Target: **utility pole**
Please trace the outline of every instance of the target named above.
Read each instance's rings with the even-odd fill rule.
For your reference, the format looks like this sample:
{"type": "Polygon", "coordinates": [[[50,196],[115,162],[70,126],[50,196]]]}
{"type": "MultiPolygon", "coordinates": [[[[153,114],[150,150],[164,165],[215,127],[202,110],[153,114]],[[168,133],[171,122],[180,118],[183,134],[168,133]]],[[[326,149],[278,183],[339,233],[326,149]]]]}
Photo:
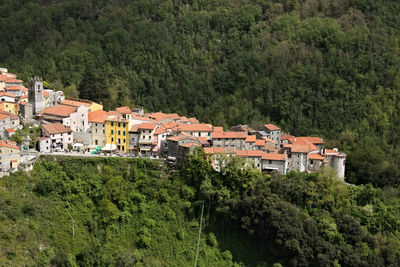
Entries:
{"type": "Polygon", "coordinates": [[[203,215],[204,209],[204,201],[203,201],[201,213],[200,224],[199,229],[198,240],[197,244],[196,255],[195,260],[194,267],[197,267],[198,256],[200,241],[202,226],[203,215]]]}

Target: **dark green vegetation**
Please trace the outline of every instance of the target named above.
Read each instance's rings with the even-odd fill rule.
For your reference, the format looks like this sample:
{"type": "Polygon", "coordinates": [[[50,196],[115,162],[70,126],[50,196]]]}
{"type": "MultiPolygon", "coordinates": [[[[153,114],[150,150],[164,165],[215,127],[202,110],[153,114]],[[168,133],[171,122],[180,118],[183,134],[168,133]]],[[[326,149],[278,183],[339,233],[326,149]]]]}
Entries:
{"type": "Polygon", "coordinates": [[[180,175],[196,192],[195,198],[204,200],[209,211],[209,229],[225,229],[222,233],[217,230],[217,238],[224,240],[224,234],[233,228],[238,233],[244,233],[239,229],[243,228],[248,235],[243,240],[251,238],[253,243],[237,254],[232,250],[233,260],[239,260],[249,266],[262,265],[262,258],[280,262],[285,266],[400,266],[400,235],[398,231],[400,224],[400,191],[393,189],[377,189],[370,186],[347,186],[336,178],[332,169],[325,169],[320,173],[310,174],[292,172],[285,176],[262,176],[257,170],[242,168],[241,162],[231,162],[221,173],[213,171],[204,159],[204,154],[194,155],[181,169],[180,175]],[[261,250],[264,254],[256,254],[261,250]],[[242,256],[248,254],[248,259],[242,256]]]}
{"type": "Polygon", "coordinates": [[[360,266],[398,266],[400,262],[400,191],[393,189],[376,189],[369,185],[356,187],[343,185],[328,169],[319,174],[291,173],[286,176],[265,176],[253,169],[242,168],[241,162],[233,162],[220,173],[213,171],[204,158],[204,153],[192,157],[175,172],[154,161],[134,159],[106,158],[99,159],[59,158],[48,157],[38,161],[30,174],[18,173],[0,179],[0,262],[6,266],[114,266],[193,266],[194,261],[201,206],[204,201],[204,222],[199,257],[199,266],[269,266],[278,262],[286,266],[360,266]],[[70,215],[74,218],[74,237],[72,231],[72,221],[70,215]]]}
{"type": "Polygon", "coordinates": [[[7,37],[0,40],[0,63],[25,79],[33,75],[41,75],[56,89],[64,89],[69,96],[78,96],[104,102],[106,108],[129,104],[141,105],[152,111],[177,112],[222,126],[273,121],[295,135],[320,135],[327,139],[338,140],[335,144],[349,154],[347,179],[354,183],[372,183],[377,186],[398,186],[400,182],[400,153],[398,148],[400,135],[400,57],[399,53],[400,19],[400,2],[393,0],[273,0],[203,1],[140,0],[136,1],[112,0],[83,1],[77,0],[43,1],[0,0],[0,32],[7,37]]]}
{"type": "MultiPolygon", "coordinates": [[[[0,266],[165,266],[191,266],[194,262],[199,223],[196,205],[189,201],[190,191],[182,191],[182,180],[174,180],[159,166],[159,162],[153,162],[146,160],[100,159],[82,159],[72,158],[58,159],[56,163],[51,157],[36,163],[34,170],[30,174],[18,173],[4,177],[0,181],[0,266]],[[72,236],[72,221],[70,214],[74,219],[74,236],[72,236]]],[[[201,243],[201,251],[199,259],[200,266],[232,266],[232,257],[229,252],[219,249],[215,243],[207,244],[206,233],[201,243]]]]}

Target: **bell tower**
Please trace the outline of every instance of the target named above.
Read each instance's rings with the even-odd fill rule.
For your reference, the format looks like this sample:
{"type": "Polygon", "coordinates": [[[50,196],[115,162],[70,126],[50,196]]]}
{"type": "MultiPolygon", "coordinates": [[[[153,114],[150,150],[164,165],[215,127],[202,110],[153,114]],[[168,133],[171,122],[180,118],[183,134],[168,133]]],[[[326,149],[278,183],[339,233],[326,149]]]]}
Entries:
{"type": "Polygon", "coordinates": [[[44,106],[43,99],[43,81],[42,79],[35,76],[35,77],[29,79],[28,82],[28,102],[33,105],[32,106],[32,111],[33,115],[35,115],[39,113],[43,110],[43,104],[44,106]]]}

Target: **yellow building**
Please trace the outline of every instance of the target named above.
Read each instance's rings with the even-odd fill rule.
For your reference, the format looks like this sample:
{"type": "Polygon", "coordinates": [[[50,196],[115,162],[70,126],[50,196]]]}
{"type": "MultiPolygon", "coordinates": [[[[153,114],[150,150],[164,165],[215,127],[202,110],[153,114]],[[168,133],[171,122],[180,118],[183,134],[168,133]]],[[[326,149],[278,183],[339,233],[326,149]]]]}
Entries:
{"type": "Polygon", "coordinates": [[[117,151],[125,153],[128,153],[129,146],[128,142],[129,138],[129,120],[122,118],[122,115],[116,112],[109,112],[113,115],[109,115],[106,120],[106,141],[107,145],[106,146],[108,150],[113,151],[117,151]]]}
{"type": "Polygon", "coordinates": [[[15,170],[17,169],[20,162],[20,158],[19,149],[15,142],[8,141],[4,141],[0,140],[0,171],[6,171],[15,170]]]}
{"type": "Polygon", "coordinates": [[[18,103],[10,102],[0,101],[0,110],[2,110],[11,113],[15,115],[18,115],[18,103]]]}

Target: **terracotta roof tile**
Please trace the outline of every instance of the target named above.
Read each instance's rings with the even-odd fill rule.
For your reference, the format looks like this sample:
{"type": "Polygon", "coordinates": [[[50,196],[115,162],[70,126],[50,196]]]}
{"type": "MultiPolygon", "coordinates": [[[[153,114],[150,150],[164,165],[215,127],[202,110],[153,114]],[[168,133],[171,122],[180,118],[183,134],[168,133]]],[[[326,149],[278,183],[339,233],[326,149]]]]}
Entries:
{"type": "Polygon", "coordinates": [[[246,132],[236,132],[228,131],[226,132],[212,132],[212,139],[219,139],[217,138],[226,139],[226,138],[233,139],[246,139],[248,135],[247,134],[246,132]]]}
{"type": "Polygon", "coordinates": [[[9,133],[15,132],[15,130],[13,128],[9,128],[4,130],[9,133]]]}
{"type": "Polygon", "coordinates": [[[68,133],[73,131],[71,129],[67,127],[62,124],[58,123],[50,123],[48,124],[43,124],[42,127],[44,130],[50,134],[68,133]]]}
{"type": "Polygon", "coordinates": [[[325,158],[325,157],[319,154],[310,154],[309,157],[309,159],[314,160],[324,160],[325,158]]]}
{"type": "Polygon", "coordinates": [[[256,136],[254,135],[249,135],[248,137],[247,135],[246,142],[256,142],[256,136]]]}
{"type": "Polygon", "coordinates": [[[168,131],[168,130],[161,126],[162,127],[158,127],[155,131],[155,134],[160,134],[169,132],[168,131]]]}
{"type": "Polygon", "coordinates": [[[179,125],[178,128],[179,131],[188,132],[211,132],[212,130],[212,125],[210,124],[181,124],[183,125],[179,125]]]}
{"type": "Polygon", "coordinates": [[[104,123],[107,117],[107,112],[102,110],[97,110],[88,113],[88,121],[91,122],[100,123],[104,123]]]}
{"type": "Polygon", "coordinates": [[[264,160],[271,160],[282,161],[286,161],[286,156],[285,154],[269,153],[263,153],[262,158],[264,160]]]}
{"type": "Polygon", "coordinates": [[[127,106],[122,106],[124,107],[120,107],[116,108],[116,111],[120,112],[122,114],[130,114],[132,112],[130,108],[127,106]]]}
{"type": "Polygon", "coordinates": [[[6,147],[19,150],[18,146],[14,145],[16,144],[11,144],[4,141],[0,140],[0,147],[6,147]]]}
{"type": "Polygon", "coordinates": [[[0,97],[5,96],[6,96],[10,97],[15,98],[15,95],[11,93],[5,92],[0,92],[0,97]]]}
{"type": "Polygon", "coordinates": [[[71,113],[77,112],[76,111],[76,107],[69,106],[63,105],[57,105],[59,106],[54,106],[46,108],[39,113],[42,115],[50,115],[64,117],[69,117],[71,113]]]}
{"type": "Polygon", "coordinates": [[[270,131],[276,131],[281,130],[279,127],[273,124],[265,124],[264,127],[270,131]]]}
{"type": "Polygon", "coordinates": [[[196,147],[201,146],[199,144],[195,143],[187,143],[183,144],[180,144],[180,146],[184,147],[188,147],[188,148],[196,146],[198,146],[196,147]]]}
{"type": "Polygon", "coordinates": [[[154,130],[154,128],[158,125],[155,123],[144,123],[140,124],[138,128],[141,130],[154,130]]]}
{"type": "Polygon", "coordinates": [[[166,140],[171,141],[180,141],[186,139],[197,140],[197,138],[191,135],[184,134],[180,134],[180,135],[170,137],[166,140]]]}
{"type": "Polygon", "coordinates": [[[170,114],[159,112],[155,113],[147,114],[150,118],[155,119],[157,121],[166,120],[164,119],[169,119],[176,120],[180,118],[180,116],[178,114],[174,113],[170,114]]]}

